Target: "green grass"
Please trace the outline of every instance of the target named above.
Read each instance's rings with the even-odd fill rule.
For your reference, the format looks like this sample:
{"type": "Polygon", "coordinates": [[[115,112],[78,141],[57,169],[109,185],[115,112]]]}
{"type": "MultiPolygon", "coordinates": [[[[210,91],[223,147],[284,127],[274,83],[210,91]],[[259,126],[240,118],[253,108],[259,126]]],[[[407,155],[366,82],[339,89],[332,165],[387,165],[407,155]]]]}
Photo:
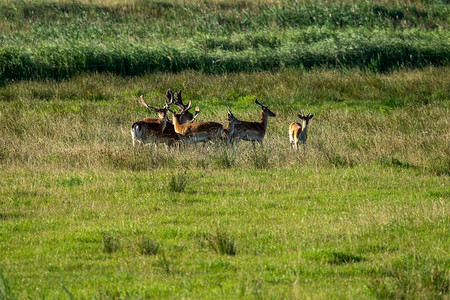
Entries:
{"type": "Polygon", "coordinates": [[[150,74],[142,77],[122,77],[109,74],[84,75],[61,81],[24,81],[0,86],[0,247],[0,298],[170,298],[420,298],[447,299],[449,294],[449,156],[449,69],[444,67],[419,70],[400,70],[386,74],[344,70],[284,70],[280,72],[242,73],[208,75],[192,72],[150,74]],[[184,99],[200,107],[199,121],[212,120],[225,124],[227,107],[240,119],[258,120],[258,108],[253,102],[256,96],[278,115],[270,119],[263,149],[242,141],[235,149],[212,146],[184,147],[168,151],[163,147],[131,147],[131,123],[149,114],[137,101],[143,93],[150,105],[161,105],[168,87],[183,90],[184,99]],[[293,152],[289,147],[287,129],[300,110],[310,111],[316,115],[310,123],[306,151],[293,152]]]}
{"type": "MultiPolygon", "coordinates": [[[[90,170],[65,173],[88,179],[85,183],[75,188],[59,185],[60,175],[53,172],[2,171],[2,206],[3,210],[0,247],[3,254],[0,264],[13,292],[20,297],[45,295],[50,298],[65,295],[65,288],[76,297],[107,295],[139,297],[150,296],[162,297],[166,296],[212,297],[221,295],[251,297],[258,293],[267,297],[292,296],[298,292],[319,297],[368,297],[385,293],[397,296],[404,294],[421,297],[448,296],[448,208],[448,177],[424,176],[405,171],[370,166],[345,169],[288,169],[263,171],[234,169],[224,171],[216,170],[213,175],[198,171],[190,189],[181,194],[166,193],[161,188],[166,179],[159,174],[170,170],[161,169],[143,172],[90,170]],[[238,246],[236,255],[225,255],[208,244],[221,242],[216,233],[224,228],[238,246]],[[150,256],[141,254],[141,238],[145,233],[160,241],[161,252],[150,256]],[[11,190],[27,195],[18,199],[11,195],[11,190]]],[[[226,244],[221,249],[228,252],[226,244]]]]}
{"type": "Polygon", "coordinates": [[[442,1],[297,1],[252,1],[230,0],[206,1],[8,0],[0,3],[0,299],[47,298],[293,298],[340,298],[448,299],[450,292],[449,227],[450,123],[449,17],[449,5],[442,1]],[[183,90],[183,100],[201,108],[198,121],[216,121],[225,124],[227,107],[238,119],[256,121],[260,118],[255,98],[265,102],[278,116],[270,119],[263,148],[243,142],[233,148],[205,145],[167,149],[162,146],[131,147],[130,124],[150,114],[137,101],[142,94],[150,105],[161,106],[168,88],[183,90]],[[301,110],[316,115],[309,125],[306,151],[290,150],[287,130],[301,110]]]}
{"type": "Polygon", "coordinates": [[[0,83],[26,79],[62,79],[86,72],[110,72],[123,75],[138,75],[161,71],[197,70],[208,73],[247,72],[288,68],[310,69],[319,67],[336,68],[356,68],[378,72],[382,72],[403,67],[421,67],[429,65],[447,65],[450,54],[450,40],[448,28],[449,5],[438,1],[412,3],[408,1],[389,4],[383,1],[360,1],[353,3],[342,2],[280,3],[242,1],[235,5],[228,2],[214,2],[194,3],[175,1],[152,2],[135,0],[115,3],[105,2],[99,4],[68,1],[43,0],[39,1],[10,1],[0,4],[0,83]]]}

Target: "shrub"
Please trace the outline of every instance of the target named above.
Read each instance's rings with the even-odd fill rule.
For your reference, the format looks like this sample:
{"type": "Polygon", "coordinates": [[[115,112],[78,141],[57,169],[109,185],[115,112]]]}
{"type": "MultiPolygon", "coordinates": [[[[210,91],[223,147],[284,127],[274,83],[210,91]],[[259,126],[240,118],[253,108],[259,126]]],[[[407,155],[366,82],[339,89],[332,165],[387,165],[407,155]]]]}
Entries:
{"type": "Polygon", "coordinates": [[[108,232],[103,234],[103,243],[104,251],[107,253],[112,253],[117,252],[120,248],[120,240],[116,233],[112,232],[108,232]]]}
{"type": "Polygon", "coordinates": [[[158,252],[160,245],[157,241],[151,239],[146,236],[142,236],[142,237],[139,243],[139,249],[141,254],[148,255],[156,255],[158,252]]]}
{"type": "Polygon", "coordinates": [[[222,231],[218,230],[215,234],[208,235],[206,238],[212,250],[219,254],[232,256],[236,255],[237,251],[237,246],[235,241],[233,237],[226,233],[222,231]]]}
{"type": "Polygon", "coordinates": [[[168,185],[169,189],[169,191],[179,193],[183,193],[185,190],[186,186],[188,182],[188,176],[186,175],[186,171],[183,173],[178,173],[170,177],[170,180],[168,185]]]}

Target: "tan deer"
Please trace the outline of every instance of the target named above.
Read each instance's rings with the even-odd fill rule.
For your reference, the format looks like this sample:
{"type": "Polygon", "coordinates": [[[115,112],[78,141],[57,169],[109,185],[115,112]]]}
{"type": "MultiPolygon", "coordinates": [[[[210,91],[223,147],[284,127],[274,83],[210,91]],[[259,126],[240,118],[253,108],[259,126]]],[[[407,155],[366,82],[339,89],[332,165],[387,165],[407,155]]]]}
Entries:
{"type": "Polygon", "coordinates": [[[289,127],[289,135],[290,143],[293,149],[298,149],[298,145],[300,141],[303,145],[304,150],[305,150],[307,137],[307,130],[309,122],[314,116],[314,115],[309,113],[306,115],[302,112],[297,116],[301,119],[301,123],[291,123],[289,127]]]}
{"type": "Polygon", "coordinates": [[[267,127],[268,121],[268,117],[274,117],[277,115],[270,110],[269,110],[268,106],[263,105],[263,103],[255,99],[255,103],[261,107],[261,111],[260,115],[261,117],[259,122],[254,122],[240,121],[240,124],[236,125],[234,131],[232,139],[236,144],[241,140],[250,141],[254,144],[255,141],[262,145],[262,141],[265,135],[267,127]]]}
{"type": "MultiPolygon", "coordinates": [[[[163,143],[169,146],[179,140],[179,136],[175,131],[172,121],[167,119],[167,111],[170,105],[176,102],[179,103],[175,105],[183,105],[182,102],[174,99],[173,92],[169,89],[167,92],[167,99],[163,109],[153,107],[148,105],[141,94],[140,101],[141,105],[150,109],[154,109],[158,114],[159,118],[145,118],[133,124],[131,130],[133,145],[134,146],[136,141],[145,144],[151,142],[156,142],[163,143]],[[157,132],[154,130],[155,126],[150,124],[161,124],[161,121],[165,118],[165,127],[162,132],[157,132]]],[[[182,122],[193,122],[199,113],[198,106],[194,116],[187,110],[181,112],[181,118],[182,122]]]]}
{"type": "Polygon", "coordinates": [[[232,140],[233,135],[235,130],[235,126],[241,124],[241,121],[236,118],[228,108],[227,113],[228,119],[227,121],[228,123],[226,128],[224,129],[223,138],[228,145],[230,145],[232,140]]]}
{"type": "Polygon", "coordinates": [[[189,110],[192,106],[192,104],[190,101],[187,106],[180,112],[176,113],[172,111],[173,115],[173,123],[175,131],[178,135],[181,140],[188,143],[193,143],[209,141],[213,142],[221,139],[224,131],[224,128],[222,124],[214,122],[208,122],[186,123],[182,124],[180,121],[182,114],[185,110],[189,110]]]}

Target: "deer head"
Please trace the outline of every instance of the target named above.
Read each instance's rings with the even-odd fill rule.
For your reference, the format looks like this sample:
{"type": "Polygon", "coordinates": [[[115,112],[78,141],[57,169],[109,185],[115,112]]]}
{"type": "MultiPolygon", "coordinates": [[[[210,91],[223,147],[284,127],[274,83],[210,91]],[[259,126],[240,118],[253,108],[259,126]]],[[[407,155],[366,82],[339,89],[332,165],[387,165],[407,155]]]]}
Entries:
{"type": "Polygon", "coordinates": [[[173,91],[169,89],[167,92],[168,101],[169,105],[172,104],[176,105],[178,108],[179,119],[180,123],[184,123],[193,122],[197,116],[199,112],[199,108],[197,106],[196,109],[195,115],[191,115],[193,114],[188,111],[192,108],[192,104],[190,101],[187,105],[183,104],[182,99],[182,92],[181,90],[177,93],[175,98],[173,91]]]}
{"type": "Polygon", "coordinates": [[[148,105],[144,99],[143,95],[140,96],[140,104],[149,109],[153,109],[158,115],[159,119],[164,120],[168,120],[167,116],[167,112],[169,109],[169,104],[166,102],[163,108],[151,106],[152,105],[148,105]]]}
{"type": "Polygon", "coordinates": [[[312,114],[309,112],[305,115],[302,111],[298,116],[302,121],[303,127],[306,127],[311,119],[314,117],[314,114],[312,114]]]}
{"type": "Polygon", "coordinates": [[[229,108],[228,107],[227,112],[228,122],[229,120],[230,124],[235,124],[233,125],[240,124],[241,124],[241,121],[240,121],[234,116],[229,108]]]}
{"type": "Polygon", "coordinates": [[[274,113],[270,110],[269,110],[268,106],[263,105],[263,102],[259,102],[256,98],[255,100],[255,104],[259,105],[261,108],[264,115],[270,117],[274,117],[277,115],[274,113]]]}

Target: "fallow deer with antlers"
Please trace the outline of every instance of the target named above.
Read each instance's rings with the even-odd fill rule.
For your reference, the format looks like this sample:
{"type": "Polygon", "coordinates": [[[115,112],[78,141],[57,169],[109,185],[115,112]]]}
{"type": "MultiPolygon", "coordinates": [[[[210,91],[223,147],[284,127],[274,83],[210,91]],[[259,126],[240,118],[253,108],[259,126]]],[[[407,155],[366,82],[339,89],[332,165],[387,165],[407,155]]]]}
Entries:
{"type": "Polygon", "coordinates": [[[209,141],[213,142],[221,139],[224,131],[224,128],[222,124],[214,122],[207,122],[187,123],[181,124],[181,118],[182,114],[185,110],[189,110],[192,106],[192,104],[190,101],[187,106],[180,112],[175,112],[171,111],[173,114],[173,123],[175,131],[178,135],[181,140],[188,143],[193,143],[209,141]]]}
{"type": "Polygon", "coordinates": [[[237,143],[241,140],[250,141],[254,144],[255,141],[262,145],[262,141],[265,135],[267,127],[269,117],[274,117],[277,115],[270,110],[269,110],[268,106],[263,105],[263,102],[259,102],[256,98],[254,103],[261,107],[260,120],[259,122],[254,122],[240,121],[241,124],[236,125],[232,138],[235,143],[237,143]]]}
{"type": "Polygon", "coordinates": [[[137,141],[143,144],[151,142],[157,142],[159,137],[161,137],[165,129],[168,122],[167,113],[169,106],[167,102],[165,104],[163,108],[151,106],[146,103],[144,99],[143,95],[140,95],[140,101],[141,105],[145,106],[146,108],[155,110],[158,115],[158,119],[146,118],[140,121],[134,123],[131,128],[132,142],[133,140],[133,147],[137,141]]]}
{"type": "MultiPolygon", "coordinates": [[[[168,146],[170,146],[175,142],[179,140],[179,135],[175,132],[173,124],[167,117],[167,111],[170,105],[175,102],[173,92],[169,89],[167,92],[167,99],[163,108],[158,108],[148,105],[141,94],[140,99],[140,104],[149,109],[154,109],[158,114],[158,118],[145,118],[133,124],[131,129],[131,133],[134,147],[136,141],[137,142],[145,143],[154,142],[164,143],[168,146]],[[155,130],[159,127],[159,130],[155,130]]],[[[184,110],[181,114],[181,118],[182,122],[193,122],[199,113],[198,106],[195,115],[192,115],[188,110],[184,110]]],[[[177,105],[183,105],[181,101],[177,100],[177,105]]]]}
{"type": "Polygon", "coordinates": [[[298,116],[301,120],[300,124],[295,122],[290,124],[289,129],[289,137],[292,148],[297,149],[298,149],[298,145],[300,141],[303,145],[304,150],[305,150],[307,137],[307,130],[309,122],[314,116],[315,115],[308,113],[306,116],[302,111],[298,116]]]}

